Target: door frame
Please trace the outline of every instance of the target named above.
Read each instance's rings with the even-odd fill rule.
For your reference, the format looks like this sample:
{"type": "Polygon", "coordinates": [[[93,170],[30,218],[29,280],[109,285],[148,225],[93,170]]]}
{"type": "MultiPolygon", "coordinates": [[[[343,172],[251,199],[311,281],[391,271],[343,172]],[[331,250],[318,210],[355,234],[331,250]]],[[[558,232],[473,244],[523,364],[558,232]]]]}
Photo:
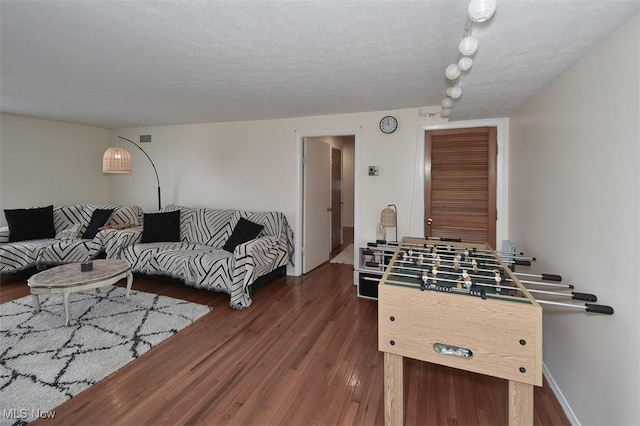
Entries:
{"type": "Polygon", "coordinates": [[[418,144],[418,155],[422,160],[420,167],[420,174],[423,178],[420,182],[418,197],[420,213],[423,229],[425,220],[424,201],[424,177],[425,139],[427,131],[434,130],[439,130],[458,129],[480,127],[496,127],[497,148],[496,169],[496,206],[497,210],[496,231],[496,250],[501,250],[501,244],[503,240],[507,238],[507,219],[508,207],[506,190],[508,189],[507,178],[506,155],[507,137],[505,130],[508,124],[508,119],[483,119],[481,120],[474,120],[426,125],[422,126],[421,135],[421,143],[418,144]]]}
{"type": "MultiPolygon", "coordinates": [[[[303,139],[309,137],[336,136],[341,136],[354,135],[354,231],[354,241],[359,241],[359,231],[360,191],[359,187],[360,153],[361,128],[356,128],[321,129],[311,130],[295,130],[296,148],[296,185],[294,231],[294,276],[298,276],[302,275],[302,246],[303,218],[302,214],[303,210],[303,139]]],[[[356,244],[354,244],[354,260],[356,257],[356,244]]]]}

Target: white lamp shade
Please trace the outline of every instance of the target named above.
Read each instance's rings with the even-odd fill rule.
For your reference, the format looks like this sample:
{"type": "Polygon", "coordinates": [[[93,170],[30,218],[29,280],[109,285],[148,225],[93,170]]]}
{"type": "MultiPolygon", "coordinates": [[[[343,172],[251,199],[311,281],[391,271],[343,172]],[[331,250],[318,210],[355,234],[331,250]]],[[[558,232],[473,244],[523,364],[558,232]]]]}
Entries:
{"type": "Polygon", "coordinates": [[[103,173],[130,173],[132,169],[130,153],[126,149],[119,147],[110,147],[105,152],[103,156],[103,173]]]}
{"type": "Polygon", "coordinates": [[[471,56],[475,54],[478,48],[478,41],[475,37],[469,36],[464,38],[463,38],[459,44],[459,51],[462,55],[467,56],[471,56]]]}
{"type": "Polygon", "coordinates": [[[473,59],[467,56],[463,56],[459,61],[458,64],[458,68],[462,71],[468,71],[471,67],[473,63],[473,59]]]}
{"type": "Polygon", "coordinates": [[[460,77],[461,73],[460,69],[458,68],[457,64],[450,64],[446,69],[445,73],[446,77],[450,80],[455,80],[460,77]]]}
{"type": "Polygon", "coordinates": [[[447,89],[447,94],[450,98],[454,99],[458,99],[461,97],[462,93],[462,89],[458,86],[452,86],[447,89]]]}
{"type": "Polygon", "coordinates": [[[491,18],[495,12],[497,5],[496,0],[470,0],[468,7],[468,15],[470,19],[474,22],[484,22],[491,18]]]}
{"type": "Polygon", "coordinates": [[[451,112],[451,109],[442,109],[440,115],[442,118],[446,118],[450,116],[451,112]]]}
{"type": "Polygon", "coordinates": [[[443,108],[448,109],[453,105],[453,101],[450,97],[446,97],[442,100],[441,104],[443,108]]]}

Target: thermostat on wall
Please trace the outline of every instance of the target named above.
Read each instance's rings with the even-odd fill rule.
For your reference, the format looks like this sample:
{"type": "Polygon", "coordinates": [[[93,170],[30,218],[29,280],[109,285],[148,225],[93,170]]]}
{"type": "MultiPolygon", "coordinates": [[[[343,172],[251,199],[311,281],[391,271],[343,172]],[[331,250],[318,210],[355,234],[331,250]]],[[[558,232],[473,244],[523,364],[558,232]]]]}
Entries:
{"type": "Polygon", "coordinates": [[[379,174],[379,167],[377,166],[368,166],[368,172],[369,176],[378,176],[379,174]]]}

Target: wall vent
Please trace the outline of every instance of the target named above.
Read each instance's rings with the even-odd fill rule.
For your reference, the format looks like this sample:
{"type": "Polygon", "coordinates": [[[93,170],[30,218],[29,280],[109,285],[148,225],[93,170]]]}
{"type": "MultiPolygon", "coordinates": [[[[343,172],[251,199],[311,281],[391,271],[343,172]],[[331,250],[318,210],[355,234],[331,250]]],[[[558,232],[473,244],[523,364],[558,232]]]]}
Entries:
{"type": "Polygon", "coordinates": [[[150,135],[140,135],[140,140],[139,138],[140,143],[150,143],[151,141],[152,136],[150,135]]]}

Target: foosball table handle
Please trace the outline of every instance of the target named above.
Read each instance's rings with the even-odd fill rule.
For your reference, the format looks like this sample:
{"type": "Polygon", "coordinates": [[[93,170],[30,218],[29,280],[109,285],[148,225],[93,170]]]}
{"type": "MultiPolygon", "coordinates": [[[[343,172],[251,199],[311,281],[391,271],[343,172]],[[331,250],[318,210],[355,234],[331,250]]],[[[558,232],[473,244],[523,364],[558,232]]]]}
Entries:
{"type": "Polygon", "coordinates": [[[571,292],[572,296],[572,299],[590,302],[597,302],[597,296],[593,294],[584,293],[576,292],[571,292]]]}
{"type": "Polygon", "coordinates": [[[562,277],[559,275],[554,274],[550,274],[542,273],[541,276],[543,280],[554,281],[558,281],[558,282],[562,281],[562,277]]]}
{"type": "Polygon", "coordinates": [[[531,261],[527,260],[519,260],[517,259],[512,262],[516,265],[523,266],[531,266],[531,261]]]}
{"type": "Polygon", "coordinates": [[[590,312],[602,314],[611,315],[614,313],[614,309],[612,307],[604,305],[600,305],[589,303],[585,304],[586,308],[586,312],[590,312]]]}

